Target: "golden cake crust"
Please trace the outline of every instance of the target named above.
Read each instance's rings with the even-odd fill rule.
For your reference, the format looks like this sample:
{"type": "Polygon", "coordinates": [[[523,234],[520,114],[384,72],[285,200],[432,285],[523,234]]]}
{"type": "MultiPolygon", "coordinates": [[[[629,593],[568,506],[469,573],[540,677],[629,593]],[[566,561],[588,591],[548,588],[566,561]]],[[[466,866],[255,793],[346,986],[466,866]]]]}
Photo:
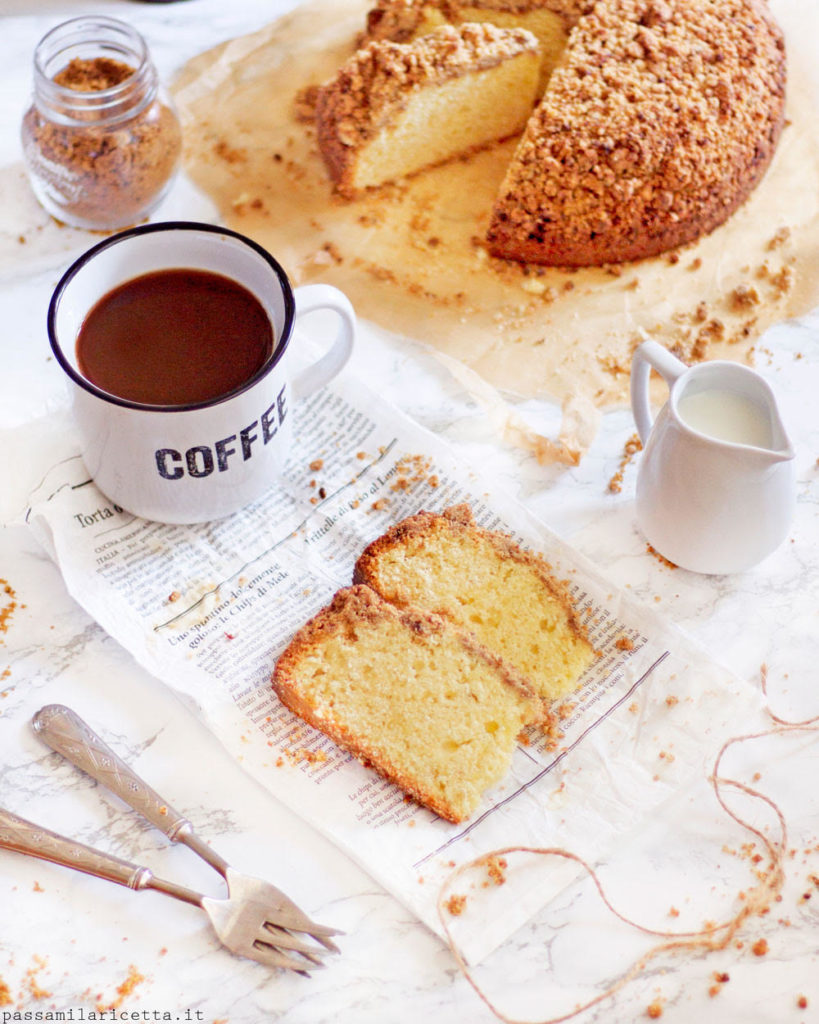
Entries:
{"type": "Polygon", "coordinates": [[[403,108],[413,91],[445,83],[449,79],[494,67],[508,58],[536,50],[537,44],[531,33],[521,29],[500,29],[490,24],[469,24],[456,27],[447,24],[408,45],[387,40],[372,41],[354,53],[330,83],[320,89],[316,101],[315,120],[319,145],[331,177],[342,193],[352,191],[350,184],[357,152],[362,145],[382,130],[403,108]]]}
{"type": "Polygon", "coordinates": [[[525,132],[500,191],[487,237],[492,254],[525,262],[575,266],[603,264],[651,256],[699,237],[723,222],[752,192],[771,160],[783,124],[786,74],[784,40],[761,0],[602,0],[572,29],[567,50],[525,132]]]}

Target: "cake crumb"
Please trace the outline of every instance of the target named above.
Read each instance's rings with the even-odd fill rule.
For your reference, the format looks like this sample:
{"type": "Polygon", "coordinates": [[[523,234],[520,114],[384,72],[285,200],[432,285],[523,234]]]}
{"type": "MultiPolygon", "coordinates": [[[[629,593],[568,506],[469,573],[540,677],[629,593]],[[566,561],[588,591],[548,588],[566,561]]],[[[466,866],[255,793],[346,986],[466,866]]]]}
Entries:
{"type": "Polygon", "coordinates": [[[622,489],[622,483],[625,471],[630,462],[636,454],[642,450],[642,443],[638,435],[634,434],[626,441],[623,452],[617,471],[609,482],[608,487],[609,492],[614,493],[620,493],[622,489]]]}
{"type": "Polygon", "coordinates": [[[655,1000],[647,1007],[646,1016],[652,1019],[657,1019],[662,1016],[663,1012],[662,1006],[660,1002],[655,1000]]]}
{"type": "Polygon", "coordinates": [[[34,965],[25,972],[25,982],[29,993],[32,999],[37,1000],[45,999],[50,997],[52,993],[40,986],[37,980],[37,974],[46,967],[46,960],[42,957],[36,955],[33,957],[34,965]]]}
{"type": "Polygon", "coordinates": [[[134,965],[129,965],[128,977],[116,988],[116,998],[109,1004],[103,1004],[100,1000],[96,1008],[98,1012],[102,1013],[118,1009],[121,1007],[126,997],[132,994],[138,985],[146,980],[145,976],[140,973],[134,965]]]}
{"type": "Polygon", "coordinates": [[[445,906],[448,912],[451,916],[460,916],[463,912],[466,904],[467,898],[465,895],[459,895],[457,894],[452,896],[445,902],[445,906]]]}
{"type": "Polygon", "coordinates": [[[504,884],[506,880],[505,872],[508,864],[505,858],[493,855],[487,859],[487,864],[488,880],[483,884],[486,888],[489,884],[500,885],[504,884]]]}
{"type": "Polygon", "coordinates": [[[765,956],[769,950],[768,944],[766,939],[763,938],[756,941],[751,948],[754,955],[758,957],[765,956]]]}
{"type": "Polygon", "coordinates": [[[792,269],[788,266],[783,266],[778,273],[770,277],[770,282],[775,291],[776,297],[781,297],[787,293],[792,286],[793,280],[793,274],[792,269]]]}
{"type": "Polygon", "coordinates": [[[2,591],[7,597],[8,601],[0,610],[0,633],[7,633],[11,619],[18,606],[16,598],[16,593],[7,580],[0,578],[0,587],[2,591]]]}
{"type": "Polygon", "coordinates": [[[730,298],[730,306],[734,312],[739,312],[751,308],[759,303],[759,295],[755,288],[746,284],[741,284],[732,291],[730,298]]]}
{"type": "MultiPolygon", "coordinates": [[[[662,564],[671,569],[678,569],[677,565],[658,552],[651,544],[646,544],[646,552],[652,555],[662,564]]],[[[658,601],[658,598],[654,599],[658,601]]]]}
{"type": "Polygon", "coordinates": [[[785,226],[778,229],[769,241],[767,246],[768,250],[772,251],[779,248],[787,242],[790,237],[791,232],[789,228],[785,226]]]}

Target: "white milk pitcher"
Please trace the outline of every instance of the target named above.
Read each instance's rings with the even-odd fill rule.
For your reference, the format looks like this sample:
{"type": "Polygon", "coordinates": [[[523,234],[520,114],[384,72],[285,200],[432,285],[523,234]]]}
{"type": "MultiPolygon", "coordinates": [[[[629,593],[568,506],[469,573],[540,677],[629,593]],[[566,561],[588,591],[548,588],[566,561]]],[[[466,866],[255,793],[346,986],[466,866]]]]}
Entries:
{"type": "Polygon", "coordinates": [[[716,574],[739,572],[756,564],[784,541],[795,509],[794,450],[784,429],[772,390],[756,371],[734,362],[712,360],[689,368],[657,343],[648,340],[634,352],[631,374],[631,407],[644,449],[637,478],[636,505],[638,525],[653,548],[678,566],[697,572],[716,574]],[[653,422],[649,394],[649,380],[652,367],[663,377],[670,390],[668,401],[653,422]]]}

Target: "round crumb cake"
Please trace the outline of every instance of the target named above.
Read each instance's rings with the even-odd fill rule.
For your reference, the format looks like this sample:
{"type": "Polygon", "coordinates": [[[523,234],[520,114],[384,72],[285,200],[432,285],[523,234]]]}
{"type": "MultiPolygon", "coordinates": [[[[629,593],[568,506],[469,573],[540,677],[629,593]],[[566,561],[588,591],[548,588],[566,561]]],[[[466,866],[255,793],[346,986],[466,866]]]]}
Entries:
{"type": "Polygon", "coordinates": [[[728,218],[756,186],[772,158],[783,123],[786,73],[783,37],[761,0],[601,0],[572,30],[565,53],[523,135],[500,190],[487,236],[492,255],[540,264],[583,266],[625,261],[655,255],[706,234],[728,218]]]}
{"type": "Polygon", "coordinates": [[[469,18],[533,27],[533,16],[560,19],[565,33],[541,102],[529,121],[497,196],[486,237],[491,255],[527,263],[563,266],[592,266],[649,257],[697,239],[724,222],[755,188],[772,158],[784,120],[786,61],[783,36],[762,0],[524,0],[379,0],[366,19],[368,38],[412,39],[443,22],[460,23],[469,18]]]}

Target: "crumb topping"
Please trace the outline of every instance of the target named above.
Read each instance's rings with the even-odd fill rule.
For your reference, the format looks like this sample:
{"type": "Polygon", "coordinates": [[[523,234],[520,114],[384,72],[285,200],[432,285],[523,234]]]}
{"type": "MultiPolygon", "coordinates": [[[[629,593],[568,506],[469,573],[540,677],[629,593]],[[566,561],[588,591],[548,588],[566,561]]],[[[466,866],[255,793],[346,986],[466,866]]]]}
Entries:
{"type": "Polygon", "coordinates": [[[506,14],[524,14],[543,9],[559,15],[567,26],[572,26],[593,4],[593,0],[469,0],[465,3],[460,0],[379,0],[367,14],[367,38],[405,41],[412,38],[417,31],[435,17],[446,23],[459,24],[469,20],[471,11],[477,10],[488,14],[494,11],[506,14]]]}
{"type": "Polygon", "coordinates": [[[320,91],[316,106],[316,116],[320,125],[331,126],[335,137],[344,146],[355,147],[374,135],[406,104],[409,95],[416,89],[441,83],[464,74],[490,68],[509,58],[524,53],[538,51],[537,39],[524,29],[500,29],[492,25],[470,23],[457,28],[446,25],[410,44],[374,41],[357,51],[341,69],[331,83],[320,91]]]}

